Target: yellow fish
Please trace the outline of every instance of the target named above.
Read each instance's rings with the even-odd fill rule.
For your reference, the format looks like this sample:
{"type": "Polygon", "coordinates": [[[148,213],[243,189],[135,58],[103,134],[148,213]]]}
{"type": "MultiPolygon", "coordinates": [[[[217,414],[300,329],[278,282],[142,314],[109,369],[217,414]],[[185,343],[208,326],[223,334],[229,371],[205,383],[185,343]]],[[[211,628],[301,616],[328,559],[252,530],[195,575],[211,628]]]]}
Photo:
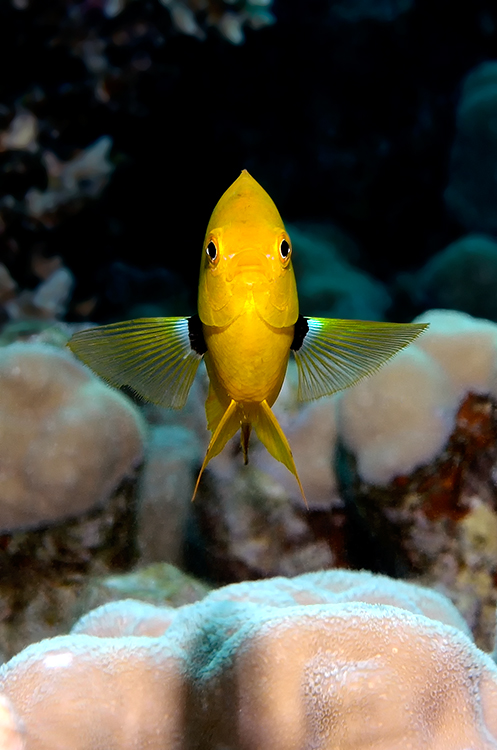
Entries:
{"type": "Polygon", "coordinates": [[[243,456],[247,464],[249,439],[252,428],[273,457],[284,464],[294,475],[305,498],[289,444],[271,409],[283,384],[291,351],[296,359],[299,381],[298,397],[305,401],[331,394],[354,384],[363,377],[373,372],[426,329],[426,324],[397,324],[304,317],[299,314],[298,297],[292,262],[292,245],[276,206],[262,187],[244,170],[217,203],[207,228],[201,258],[197,315],[189,317],[144,318],[101,326],[74,334],[69,344],[70,349],[100,376],[114,386],[128,386],[145,399],[165,407],[180,408],[184,406],[200,362],[204,358],[210,383],[206,406],[207,425],[212,435],[195,487],[195,496],[202,473],[209,462],[240,429],[243,456]]]}

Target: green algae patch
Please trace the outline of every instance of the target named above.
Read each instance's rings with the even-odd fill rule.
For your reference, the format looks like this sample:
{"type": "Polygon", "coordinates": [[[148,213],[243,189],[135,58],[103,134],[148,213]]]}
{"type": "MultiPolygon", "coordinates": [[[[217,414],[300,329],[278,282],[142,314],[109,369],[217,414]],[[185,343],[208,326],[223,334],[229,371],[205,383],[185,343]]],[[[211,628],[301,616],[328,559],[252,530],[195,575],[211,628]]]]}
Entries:
{"type": "Polygon", "coordinates": [[[168,604],[175,607],[195,602],[203,598],[211,590],[206,584],[184,573],[169,563],[156,563],[146,567],[127,573],[96,578],[89,582],[86,589],[81,595],[82,613],[108,602],[130,598],[154,604],[168,604]]]}

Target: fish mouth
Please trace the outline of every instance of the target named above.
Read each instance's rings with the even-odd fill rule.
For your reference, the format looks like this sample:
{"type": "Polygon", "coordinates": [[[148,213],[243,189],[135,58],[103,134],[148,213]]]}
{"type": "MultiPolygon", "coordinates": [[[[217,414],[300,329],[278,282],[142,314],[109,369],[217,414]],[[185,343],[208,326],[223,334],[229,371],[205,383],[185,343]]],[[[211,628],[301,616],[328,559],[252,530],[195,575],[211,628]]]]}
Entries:
{"type": "Polygon", "coordinates": [[[243,275],[247,275],[247,279],[253,276],[263,276],[268,280],[272,279],[270,259],[262,250],[255,250],[250,248],[237,252],[230,260],[230,270],[229,275],[230,279],[243,275]]]}

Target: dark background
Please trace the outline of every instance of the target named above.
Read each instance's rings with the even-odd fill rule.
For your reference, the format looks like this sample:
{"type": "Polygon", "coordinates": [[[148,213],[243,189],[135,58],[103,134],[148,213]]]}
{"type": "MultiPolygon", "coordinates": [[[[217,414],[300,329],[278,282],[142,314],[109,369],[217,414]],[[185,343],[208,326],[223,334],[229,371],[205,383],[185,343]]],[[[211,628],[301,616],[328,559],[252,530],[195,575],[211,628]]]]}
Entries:
{"type": "MultiPolygon", "coordinates": [[[[63,254],[79,280],[74,300],[83,300],[97,290],[99,274],[116,258],[144,270],[158,263],[175,274],[188,293],[187,313],[194,308],[200,248],[209,215],[221,194],[245,167],[268,190],[286,221],[328,221],[346,231],[361,247],[361,266],[387,283],[397,272],[414,269],[464,231],[446,209],[443,198],[462,76],[477,64],[497,56],[497,8],[493,1],[414,0],[410,9],[389,20],[367,17],[343,19],[331,0],[274,1],[275,24],[259,30],[245,29],[245,43],[233,46],[212,26],[203,41],[178,32],[167,9],[155,0],[133,0],[114,18],[106,18],[102,3],[49,0],[13,4],[8,0],[0,0],[0,129],[8,127],[19,103],[37,116],[39,125],[37,153],[0,152],[0,193],[12,197],[1,204],[0,260],[11,258],[14,246],[17,261],[11,264],[21,283],[31,284],[23,259],[40,240],[63,254]],[[97,200],[87,200],[36,221],[27,214],[24,195],[31,186],[45,187],[48,179],[41,154],[47,149],[66,161],[104,134],[113,138],[112,160],[116,167],[109,184],[97,200]],[[83,39],[99,40],[107,67],[98,75],[87,68],[78,50],[83,39]],[[96,96],[97,84],[105,88],[107,102],[96,96]]],[[[241,2],[229,6],[234,13],[244,9],[241,2]]]]}

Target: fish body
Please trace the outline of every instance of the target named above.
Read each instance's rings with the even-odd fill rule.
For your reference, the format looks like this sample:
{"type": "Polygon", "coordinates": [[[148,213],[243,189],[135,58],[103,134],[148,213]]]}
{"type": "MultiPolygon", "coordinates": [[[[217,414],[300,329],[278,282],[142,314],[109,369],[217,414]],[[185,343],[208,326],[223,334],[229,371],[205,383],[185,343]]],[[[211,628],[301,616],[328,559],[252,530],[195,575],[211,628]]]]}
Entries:
{"type": "Polygon", "coordinates": [[[205,467],[239,429],[244,460],[248,461],[250,433],[253,428],[269,452],[293,473],[305,498],[289,444],[271,409],[282,387],[291,351],[295,355],[299,376],[299,399],[308,400],[331,394],[354,383],[374,371],[424,330],[425,324],[396,324],[303,317],[299,312],[297,289],[292,263],[291,242],[274,202],[245,169],[220,199],[211,216],[204,240],[199,277],[198,315],[191,318],[150,318],[107,325],[76,333],[69,343],[71,350],[98,374],[113,385],[130,387],[143,397],[162,406],[180,408],[184,405],[200,361],[204,358],[209,380],[209,391],[206,403],[207,426],[212,435],[196,484],[194,496],[205,467]]]}
{"type": "Polygon", "coordinates": [[[245,170],[222,197],[213,212],[206,233],[200,270],[198,307],[206,348],[205,361],[210,381],[210,388],[206,406],[208,427],[216,438],[208,449],[203,469],[211,458],[222,450],[227,441],[240,429],[242,450],[247,463],[250,432],[253,428],[271,453],[285,464],[298,477],[289,446],[270,410],[281,389],[286,372],[299,311],[296,283],[291,261],[291,245],[282,220],[271,198],[245,170]],[[266,432],[275,433],[272,440],[267,439],[266,432]]]}
{"type": "Polygon", "coordinates": [[[219,201],[211,217],[204,241],[204,248],[216,247],[214,260],[206,251],[202,257],[199,284],[198,309],[207,348],[206,362],[209,373],[230,396],[239,402],[259,402],[265,399],[274,403],[284,379],[293,337],[293,328],[298,316],[298,302],[295,278],[290,257],[282,260],[279,249],[282,240],[289,242],[282,220],[271,198],[245,170],[219,201]],[[233,221],[233,216],[241,217],[238,221],[233,221]]]}
{"type": "Polygon", "coordinates": [[[221,388],[232,398],[240,402],[258,402],[266,399],[270,405],[274,403],[280,391],[286,372],[294,330],[294,325],[277,329],[264,322],[257,313],[254,306],[248,304],[241,315],[224,328],[203,325],[203,329],[207,348],[205,359],[208,372],[217,393],[221,388]]]}
{"type": "Polygon", "coordinates": [[[285,376],[295,324],[298,317],[298,302],[295,278],[290,257],[282,259],[280,249],[282,240],[289,242],[282,220],[271,198],[245,170],[219,201],[210,219],[204,242],[205,249],[213,244],[217,252],[213,260],[207,252],[202,258],[199,284],[198,309],[207,348],[206,363],[211,380],[216,382],[216,392],[222,387],[235,401],[257,403],[266,399],[271,406],[277,397],[285,376]]]}

